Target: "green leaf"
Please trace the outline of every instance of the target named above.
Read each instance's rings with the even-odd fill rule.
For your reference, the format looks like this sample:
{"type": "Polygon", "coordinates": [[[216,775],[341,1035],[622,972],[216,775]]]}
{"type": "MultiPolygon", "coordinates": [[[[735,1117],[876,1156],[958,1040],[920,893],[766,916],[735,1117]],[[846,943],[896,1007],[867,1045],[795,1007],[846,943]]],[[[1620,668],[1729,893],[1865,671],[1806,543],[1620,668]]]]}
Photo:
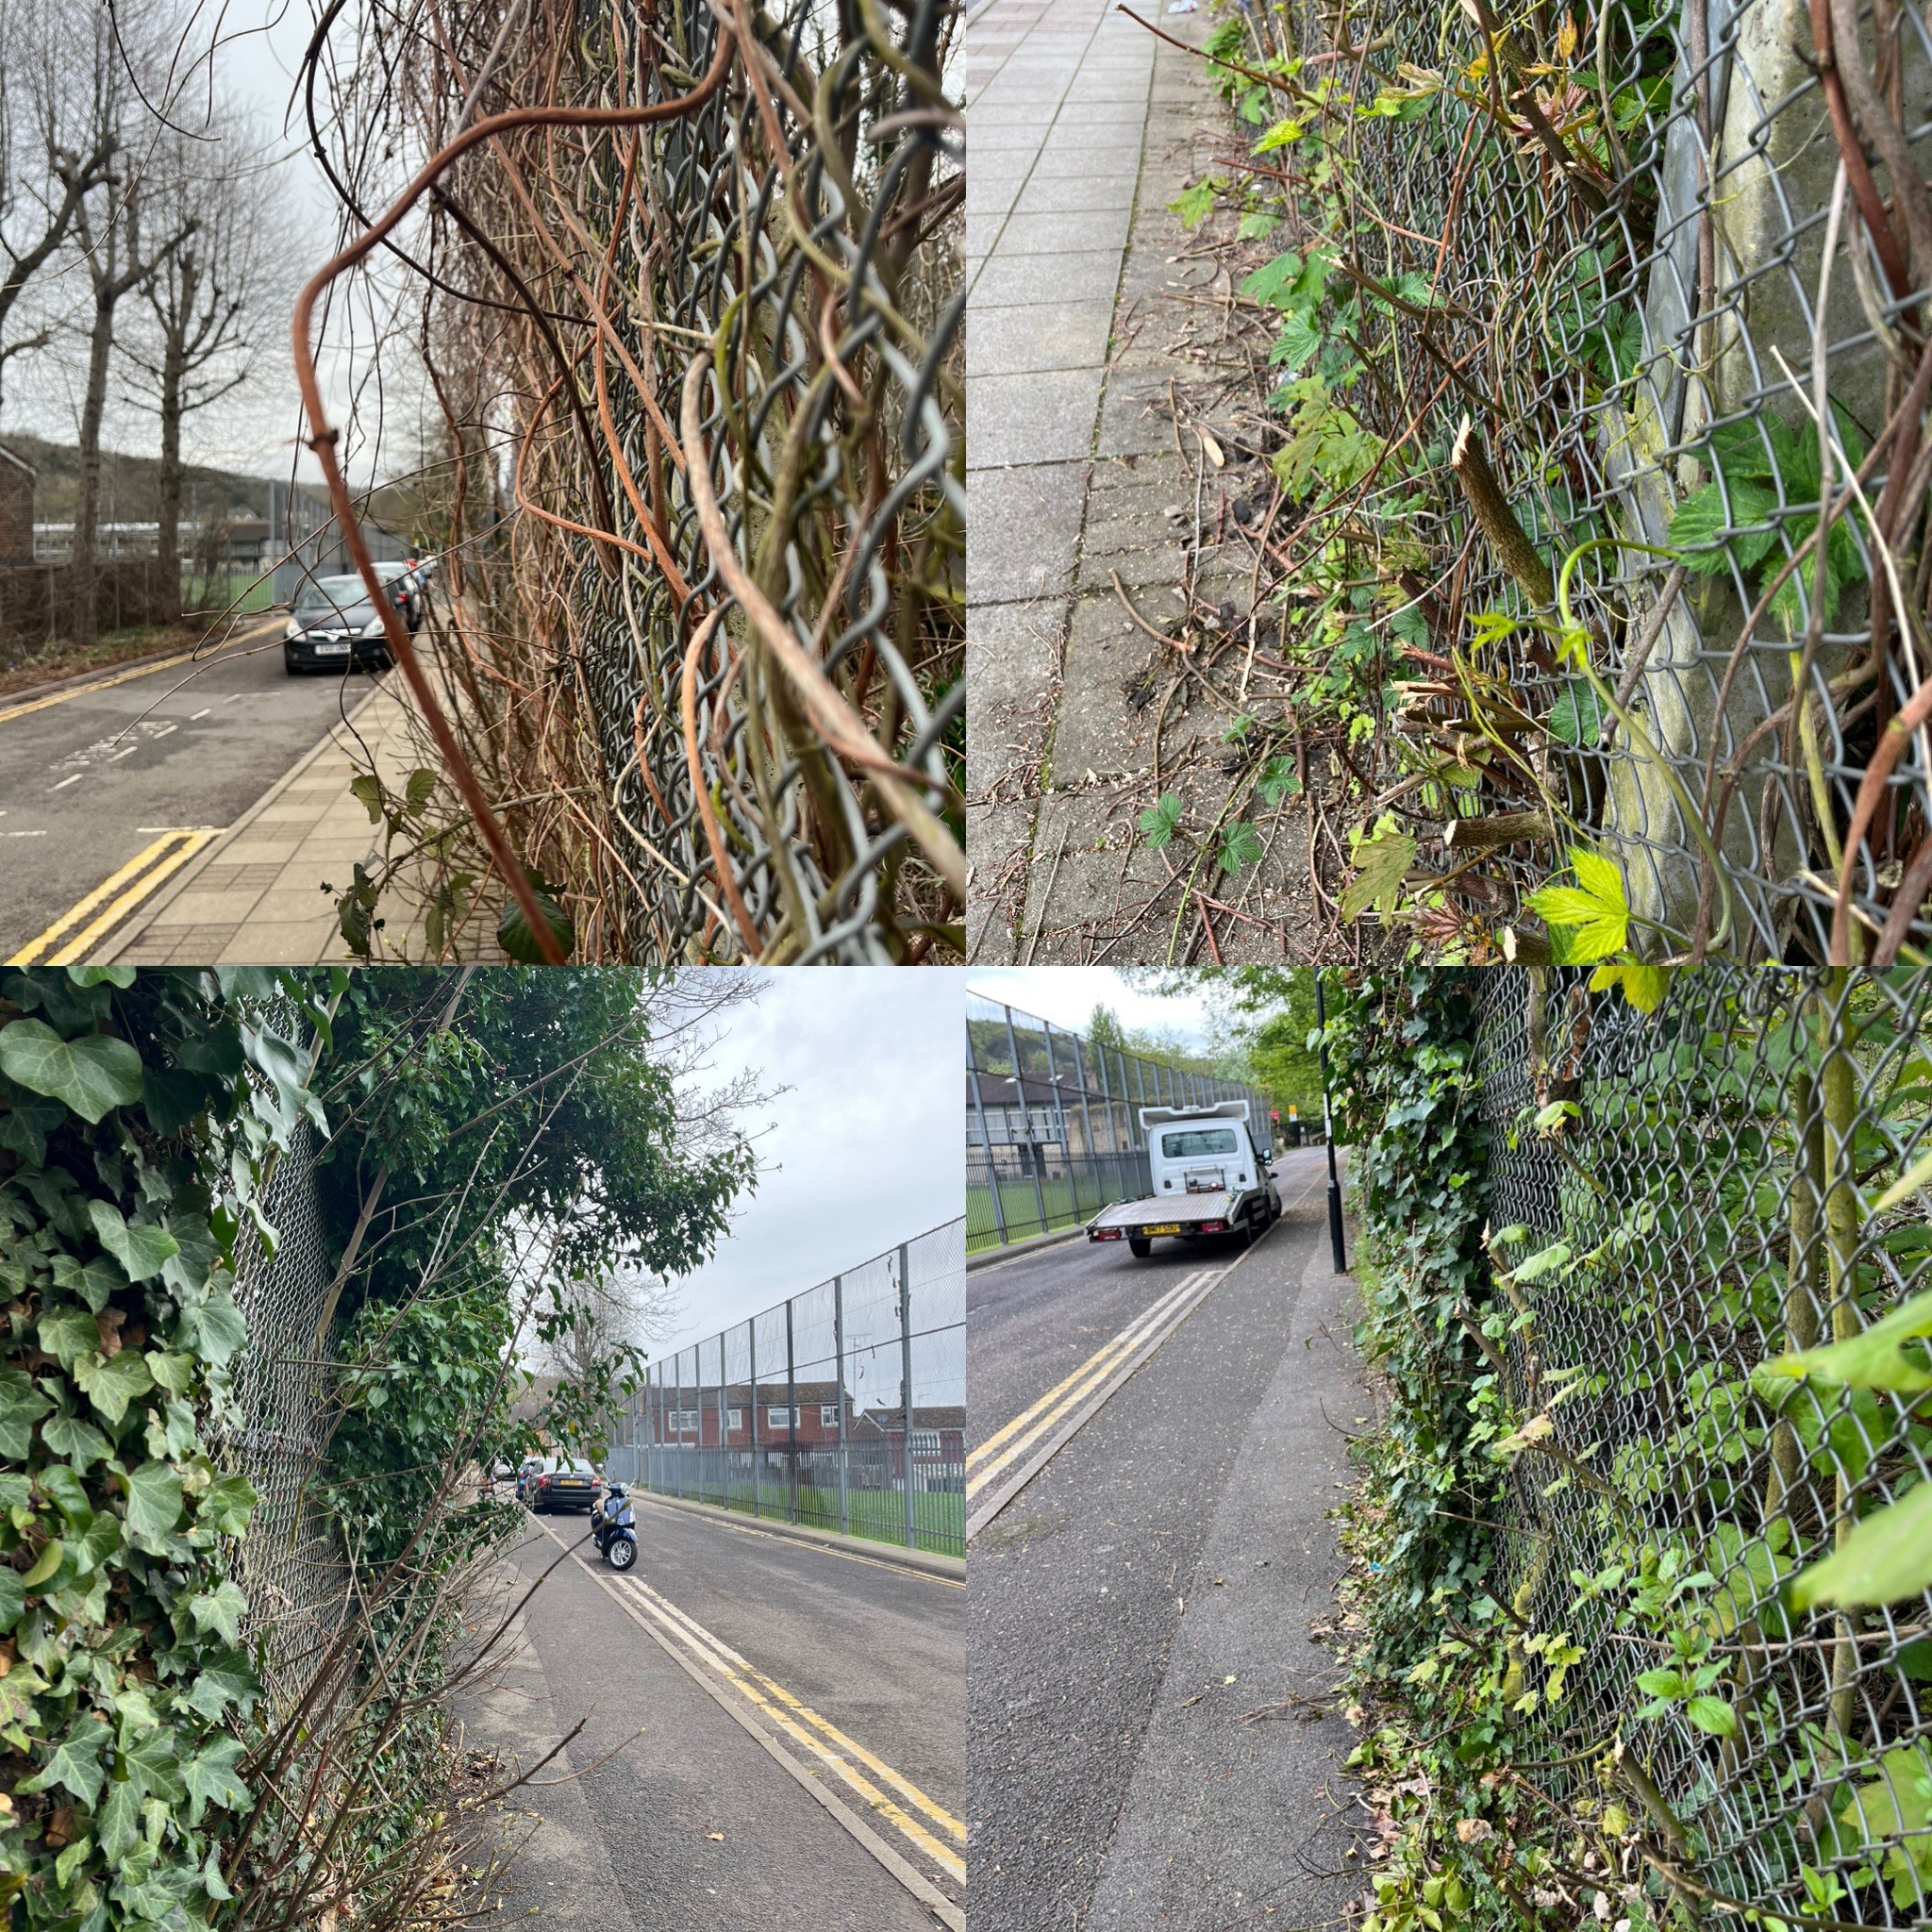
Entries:
{"type": "Polygon", "coordinates": [[[25,1462],[30,1452],[33,1424],[54,1407],[25,1372],[12,1368],[0,1368],[0,1459],[16,1463],[25,1462]]]}
{"type": "Polygon", "coordinates": [[[186,1796],[174,1735],[170,1729],[156,1727],[134,1736],[122,1755],[131,1780],[140,1782],[144,1791],[175,1804],[186,1796]]]}
{"type": "Polygon", "coordinates": [[[105,1800],[96,1817],[96,1824],[102,1855],[110,1870],[117,1870],[140,1840],[140,1819],[141,1789],[131,1777],[109,1782],[105,1800]]]}
{"type": "Polygon", "coordinates": [[[97,1314],[103,1310],[114,1292],[125,1284],[125,1273],[108,1257],[96,1257],[82,1265],[67,1253],[58,1253],[50,1258],[55,1284],[64,1291],[77,1293],[86,1303],[91,1311],[97,1314]]]}
{"type": "Polygon", "coordinates": [[[1299,794],[1303,787],[1294,757],[1283,755],[1269,760],[1257,780],[1257,791],[1270,808],[1279,808],[1286,798],[1299,794]]]}
{"type": "Polygon", "coordinates": [[[1855,1337],[1813,1350],[1789,1354],[1759,1365],[1753,1373],[1754,1383],[1774,1403],[1778,1398],[1774,1387],[1778,1378],[1809,1379],[1828,1385],[1915,1395],[1932,1389],[1932,1370],[1927,1370],[1928,1351],[1908,1346],[1932,1336],[1932,1290],[1916,1295],[1855,1337]]]}
{"type": "Polygon", "coordinates": [[[182,1701],[211,1723],[220,1723],[227,1706],[232,1703],[245,1710],[258,1694],[259,1685],[242,1652],[233,1650],[205,1665],[182,1701]]]}
{"type": "Polygon", "coordinates": [[[1578,887],[1547,886],[1524,902],[1552,931],[1553,942],[1561,933],[1560,964],[1591,964],[1622,951],[1626,944],[1629,916],[1621,874],[1611,861],[1583,848],[1573,848],[1569,856],[1578,887]]]}
{"type": "Polygon", "coordinates": [[[77,1576],[84,1577],[92,1574],[122,1548],[122,1535],[119,1521],[110,1514],[98,1514],[78,1537],[69,1541],[68,1553],[73,1559],[77,1576]]]}
{"type": "Polygon", "coordinates": [[[1223,828],[1219,859],[1220,868],[1224,874],[1233,874],[1259,861],[1266,849],[1260,835],[1253,825],[1243,821],[1235,821],[1223,828]]]}
{"type": "Polygon", "coordinates": [[[43,1791],[63,1786],[92,1808],[96,1803],[102,1787],[104,1774],[98,1760],[103,1747],[110,1734],[108,1725],[97,1721],[91,1711],[83,1711],[54,1751],[47,1764],[31,1777],[22,1781],[18,1788],[21,1791],[43,1791]]]}
{"type": "Polygon", "coordinates": [[[84,1354],[97,1352],[100,1346],[100,1333],[93,1317],[84,1310],[71,1306],[59,1306],[42,1312],[38,1324],[38,1334],[42,1349],[58,1359],[63,1369],[71,1373],[78,1357],[84,1354]]]}
{"type": "Polygon", "coordinates": [[[1288,314],[1270,354],[1270,362],[1279,368],[1284,381],[1296,377],[1320,350],[1324,340],[1321,330],[1301,311],[1288,314]]]}
{"type": "Polygon", "coordinates": [[[1775,492],[1767,487],[1726,475],[1730,501],[1727,506],[1724,488],[1714,482],[1692,495],[1673,516],[1669,540],[1672,547],[1687,553],[1681,559],[1692,574],[1707,575],[1722,575],[1733,559],[1746,568],[1762,558],[1775,539],[1769,521],[1779,506],[1775,492]]]}
{"type": "Polygon", "coordinates": [[[1686,1706],[1686,1714],[1698,1728],[1711,1735],[1729,1737],[1735,1735],[1739,1727],[1739,1721],[1731,1706],[1724,1700],[1708,1694],[1692,1697],[1686,1706]]]}
{"type": "Polygon", "coordinates": [[[1601,991],[1620,985],[1628,1003],[1633,1008],[1647,1014],[1657,1012],[1668,993],[1672,969],[1659,965],[1651,965],[1627,955],[1621,959],[1600,965],[1590,981],[1591,991],[1601,991]]]}
{"type": "Polygon", "coordinates": [[[27,1090],[60,1101],[90,1124],[97,1124],[112,1108],[134,1105],[142,1096],[142,1068],[139,1053],[125,1041],[97,1034],[66,1041],[42,1021],[19,1018],[0,1030],[0,1071],[27,1090]]]}
{"type": "Polygon", "coordinates": [[[213,1740],[184,1767],[184,1776],[191,1806],[189,1816],[191,1825],[199,1824],[208,1804],[231,1807],[246,1802],[250,1793],[236,1772],[245,1748],[239,1739],[225,1737],[213,1740]]]}
{"type": "Polygon", "coordinates": [[[82,1530],[94,1520],[94,1514],[84,1485],[75,1472],[65,1464],[55,1464],[42,1471],[38,1478],[41,1488],[55,1504],[67,1523],[82,1530]]]}
{"type": "Polygon", "coordinates": [[[1641,1674],[1637,1680],[1637,1687],[1652,1696],[1670,1699],[1679,1698],[1688,1687],[1680,1673],[1673,1669],[1659,1668],[1641,1674]]]}
{"type": "Polygon", "coordinates": [[[216,1631],[230,1647],[238,1641],[241,1619],[247,1609],[246,1598],[232,1579],[224,1578],[214,1589],[203,1591],[189,1600],[187,1607],[196,1627],[203,1632],[216,1631]]]}
{"type": "Polygon", "coordinates": [[[25,1591],[19,1574],[8,1567],[0,1564],[0,1635],[9,1631],[16,1625],[24,1610],[25,1591]]]}
{"type": "Polygon", "coordinates": [[[419,813],[434,793],[439,782],[439,772],[430,768],[416,768],[408,774],[405,787],[406,808],[411,813],[419,813]]]}
{"type": "Polygon", "coordinates": [[[62,1413],[50,1416],[42,1425],[42,1439],[53,1454],[84,1474],[94,1462],[108,1458],[111,1453],[111,1446],[105,1436],[90,1424],[62,1413]]]}
{"type": "Polygon", "coordinates": [[[9,1100],[8,1111],[0,1115],[0,1147],[16,1153],[29,1169],[43,1166],[46,1156],[46,1136],[63,1124],[68,1111],[60,1103],[40,1096],[20,1095],[9,1100]]]}
{"type": "Polygon", "coordinates": [[[245,1531],[250,1516],[260,1499],[251,1484],[244,1476],[231,1475],[217,1479],[210,1486],[199,1504],[198,1516],[221,1534],[240,1536],[245,1531]]]}
{"type": "Polygon", "coordinates": [[[171,1136],[204,1112],[210,1102],[210,1085],[202,1075],[183,1069],[147,1067],[143,1074],[143,1108],[154,1130],[164,1137],[171,1136]]]}
{"type": "Polygon", "coordinates": [[[153,1389],[155,1385],[144,1359],[137,1350],[123,1348],[117,1355],[90,1368],[84,1363],[75,1369],[75,1378],[97,1411],[112,1424],[119,1424],[131,1403],[153,1389]]]}
{"type": "Polygon", "coordinates": [[[1601,734],[1605,714],[1599,696],[1592,686],[1583,679],[1571,679],[1557,698],[1545,721],[1545,730],[1554,741],[1574,747],[1595,744],[1601,734]]]}
{"type": "Polygon", "coordinates": [[[204,1302],[184,1311],[184,1327],[203,1356],[216,1367],[224,1367],[246,1341],[246,1324],[229,1291],[223,1289],[209,1295],[204,1302]]]}
{"type": "Polygon", "coordinates": [[[30,1592],[51,1580],[59,1571],[65,1554],[63,1541],[53,1537],[43,1547],[41,1554],[21,1579],[24,1588],[30,1592]]]}
{"type": "Polygon", "coordinates": [[[1150,849],[1160,850],[1170,843],[1185,813],[1185,803],[1178,795],[1171,792],[1162,795],[1156,806],[1143,810],[1139,816],[1139,824],[1150,849]]]}
{"type": "Polygon", "coordinates": [[[136,984],[137,971],[132,966],[106,965],[102,966],[69,966],[66,970],[70,982],[80,988],[90,988],[102,984],[108,984],[125,991],[136,984]]]}
{"type": "Polygon", "coordinates": [[[1304,262],[1301,256],[1291,249],[1253,273],[1242,282],[1241,292],[1259,303],[1274,305],[1295,285],[1303,272],[1304,262]]]}
{"type": "Polygon", "coordinates": [[[358,773],[350,781],[349,789],[352,794],[363,804],[369,814],[372,824],[379,824],[383,822],[385,804],[384,787],[379,776],[371,773],[358,773]]]}
{"type": "Polygon", "coordinates": [[[138,1283],[160,1274],[166,1262],[180,1253],[179,1243],[170,1232],[154,1224],[126,1223],[115,1204],[96,1198],[89,1203],[90,1215],[102,1246],[122,1265],[131,1282],[138,1283]]]}
{"type": "Polygon", "coordinates": [[[144,1548],[158,1546],[175,1527],[183,1511],[181,1477],[164,1462],[151,1461],[141,1465],[128,1475],[126,1521],[129,1539],[144,1548]]]}
{"type": "Polygon", "coordinates": [[[1804,1571],[1794,1581],[1790,1591],[1793,1607],[1801,1611],[1824,1604],[1843,1607],[1876,1607],[1916,1596],[1932,1584],[1932,1482],[1922,1482],[1900,1500],[1859,1523],[1832,1556],[1804,1571]]]}
{"type": "MultiPolygon", "coordinates": [[[[563,957],[568,959],[575,943],[575,929],[573,920],[554,897],[558,889],[551,885],[536,870],[525,867],[525,875],[533,892],[540,913],[563,957]]],[[[517,901],[510,899],[500,916],[497,931],[498,945],[512,959],[525,964],[542,964],[544,958],[517,901]]]]}
{"type": "Polygon", "coordinates": [[[1358,874],[1341,893],[1340,906],[1343,918],[1354,919],[1372,909],[1385,916],[1394,913],[1399,904],[1403,880],[1414,863],[1418,849],[1417,841],[1403,832],[1394,818],[1384,818],[1373,835],[1365,839],[1359,831],[1352,834],[1350,858],[1358,874]]]}
{"type": "Polygon", "coordinates": [[[1221,183],[1214,177],[1210,177],[1184,191],[1174,201],[1168,204],[1168,209],[1179,215],[1185,227],[1191,231],[1198,227],[1212,210],[1221,183]]]}

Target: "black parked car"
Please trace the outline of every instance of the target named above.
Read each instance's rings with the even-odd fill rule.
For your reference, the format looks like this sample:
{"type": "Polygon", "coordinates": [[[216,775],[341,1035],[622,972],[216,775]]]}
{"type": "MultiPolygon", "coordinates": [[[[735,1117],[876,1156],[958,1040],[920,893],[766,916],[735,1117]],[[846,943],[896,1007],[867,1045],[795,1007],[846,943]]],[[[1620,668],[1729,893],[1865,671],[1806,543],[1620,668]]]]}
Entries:
{"type": "Polygon", "coordinates": [[[535,1512],[546,1512],[559,1507],[592,1509],[603,1494],[604,1484],[591,1462],[581,1458],[546,1457],[522,1478],[521,1489],[524,1499],[535,1512]]]}
{"type": "Polygon", "coordinates": [[[304,585],[298,594],[285,636],[285,666],[291,674],[308,669],[387,669],[391,660],[380,617],[370,602],[359,575],[324,577],[304,585]]]}

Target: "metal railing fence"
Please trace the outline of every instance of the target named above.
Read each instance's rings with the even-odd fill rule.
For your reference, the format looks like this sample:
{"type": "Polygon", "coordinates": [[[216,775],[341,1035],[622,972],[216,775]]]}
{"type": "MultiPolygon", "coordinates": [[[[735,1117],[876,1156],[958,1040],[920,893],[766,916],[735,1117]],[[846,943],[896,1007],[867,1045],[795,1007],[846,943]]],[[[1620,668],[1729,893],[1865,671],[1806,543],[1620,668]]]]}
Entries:
{"type": "MultiPolygon", "coordinates": [[[[1793,1609],[1791,1578],[1841,1545],[1849,1530],[1932,1476],[1923,1376],[1900,1375],[1892,1391],[1752,1376],[1774,1357],[1859,1334],[1932,1284],[1932,1201],[1923,1186],[1882,1213],[1869,1207],[1932,1150],[1932,978],[1709,968],[1677,975],[1660,1010],[1650,1017],[1573,977],[1509,969],[1486,979],[1476,1066],[1491,1138],[1491,1223],[1517,1270],[1505,1383],[1521,1446],[1506,1482],[1499,1594],[1535,1632],[1563,1632],[1580,1653],[1556,1700],[1536,1706],[1519,1775],[1601,1842],[1612,1786],[1629,1815],[1621,1883],[1660,1872],[1683,1900],[1800,1923],[1923,1926],[1932,1922],[1932,1591],[1870,1610],[1793,1609]],[[1702,1707],[1663,1681],[1687,1646],[1695,1656],[1702,1707]],[[1682,1588],[1641,1607],[1637,1587],[1670,1562],[1682,1588]]],[[[1532,1656],[1524,1688],[1545,1688],[1532,1656]]]]}
{"type": "Polygon", "coordinates": [[[956,1219],[654,1364],[615,1424],[608,1466],[613,1479],[747,1513],[947,1555],[964,1557],[965,1224],[956,1219]]]}
{"type": "Polygon", "coordinates": [[[968,1248],[983,1248],[1074,1224],[1113,1201],[1138,1199],[1151,1189],[1138,1110],[1142,1106],[1187,1106],[1244,1099],[1257,1137],[1272,1132],[1270,1103],[1257,1089],[1206,1072],[1177,1068],[1074,1033],[968,991],[967,999],[966,1143],[968,1248]]]}
{"type": "Polygon", "coordinates": [[[1301,533],[1313,544],[1342,528],[1348,580],[1381,579],[1375,625],[1401,676],[1374,790],[1425,772],[1444,782],[1390,793],[1387,808],[1418,845],[1405,899],[1433,936],[1498,932],[1580,842],[1615,859],[1635,910],[1686,936],[1704,921],[1748,958],[1825,958],[1841,871],[1859,919],[1923,937],[1932,898],[1932,738],[1919,728],[1855,836],[1854,810],[1887,720],[1911,709],[1924,677],[1927,627],[1925,402],[1918,330],[1932,261],[1924,232],[1932,137],[1932,20],[1914,5],[1793,6],[1782,0],[1611,0],[1588,8],[1286,3],[1244,8],[1259,49],[1325,77],[1293,112],[1321,124],[1335,187],[1291,203],[1274,245],[1348,261],[1327,283],[1331,308],[1367,301],[1354,341],[1374,380],[1340,354],[1318,403],[1344,403],[1381,458],[1301,533]],[[1831,536],[1823,562],[1806,547],[1822,508],[1817,395],[1836,410],[1831,536]],[[1559,649],[1551,579],[1573,555],[1575,633],[1559,649]],[[1867,147],[1908,178],[1874,186],[1867,147]],[[1445,843],[1445,821],[1488,820],[1445,843]],[[1718,880],[1699,908],[1706,851],[1718,880]],[[1871,455],[1858,495],[1844,481],[1871,455]]]}

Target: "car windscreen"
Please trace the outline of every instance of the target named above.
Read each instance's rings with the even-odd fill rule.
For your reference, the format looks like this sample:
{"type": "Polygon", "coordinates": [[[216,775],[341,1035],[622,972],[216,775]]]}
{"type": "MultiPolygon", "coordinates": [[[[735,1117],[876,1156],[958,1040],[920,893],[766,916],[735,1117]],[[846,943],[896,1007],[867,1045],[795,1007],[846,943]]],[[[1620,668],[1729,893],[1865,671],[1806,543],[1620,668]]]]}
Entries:
{"type": "Polygon", "coordinates": [[[1236,1133],[1230,1128],[1171,1131],[1162,1138],[1162,1153],[1168,1158],[1231,1154],[1237,1152],[1239,1144],[1236,1133]]]}
{"type": "Polygon", "coordinates": [[[295,608],[304,611],[346,610],[358,606],[366,606],[368,599],[366,587],[359,576],[336,576],[305,585],[300,590],[295,608]]]}

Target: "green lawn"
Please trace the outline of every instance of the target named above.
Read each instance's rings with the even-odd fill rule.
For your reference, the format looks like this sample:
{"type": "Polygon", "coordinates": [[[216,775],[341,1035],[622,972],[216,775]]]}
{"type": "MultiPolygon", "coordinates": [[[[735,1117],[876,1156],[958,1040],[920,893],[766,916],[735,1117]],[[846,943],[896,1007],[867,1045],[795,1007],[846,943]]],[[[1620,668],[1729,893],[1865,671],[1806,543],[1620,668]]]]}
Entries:
{"type": "MultiPolygon", "coordinates": [[[[914,1492],[914,1531],[918,1548],[941,1554],[964,1556],[965,1499],[961,1493],[914,1492]]],[[[904,1496],[899,1491],[848,1490],[847,1534],[904,1546],[904,1496]]],[[[752,1485],[733,1480],[727,1496],[715,1485],[685,1490],[685,1497],[773,1521],[791,1521],[789,1488],[768,1483],[762,1491],[762,1507],[755,1509],[752,1485]]],[[[836,1531],[841,1528],[838,1491],[800,1486],[797,1521],[813,1526],[836,1531]]]]}
{"type": "MultiPolygon", "coordinates": [[[[999,1183],[1000,1207],[1004,1213],[1009,1240],[1018,1241],[1036,1234],[1083,1224],[1117,1194],[1105,1189],[1093,1176],[1082,1176],[1076,1193],[1074,1184],[1067,1180],[1041,1180],[1038,1194],[1033,1180],[1006,1180],[999,1183]],[[1046,1221],[1041,1222],[1041,1196],[1046,1209],[1046,1221]]],[[[967,1187],[967,1250],[973,1252],[1000,1244],[992,1188],[983,1184],[967,1187]]]]}
{"type": "Polygon", "coordinates": [[[185,608],[206,612],[218,612],[234,608],[248,614],[265,612],[273,608],[273,581],[268,579],[258,582],[253,575],[238,575],[206,581],[192,579],[184,582],[183,598],[185,608]]]}

